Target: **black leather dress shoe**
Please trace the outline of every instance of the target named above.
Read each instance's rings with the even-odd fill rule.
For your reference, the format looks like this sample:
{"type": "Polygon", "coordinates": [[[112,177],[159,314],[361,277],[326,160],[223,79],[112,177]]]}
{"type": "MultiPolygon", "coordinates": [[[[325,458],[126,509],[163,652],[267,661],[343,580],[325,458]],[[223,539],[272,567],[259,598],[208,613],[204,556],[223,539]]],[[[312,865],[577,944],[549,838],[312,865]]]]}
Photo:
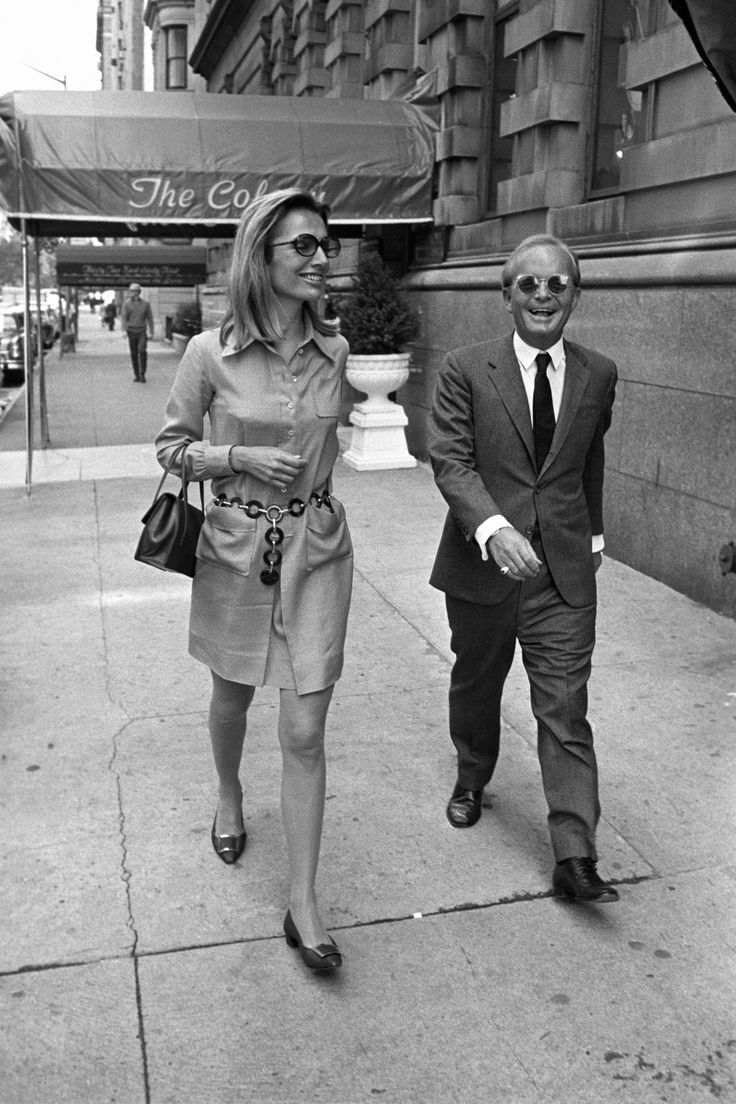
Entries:
{"type": "Polygon", "coordinates": [[[481,815],[482,790],[473,790],[465,789],[457,782],[446,810],[447,818],[453,827],[460,828],[468,828],[476,824],[481,815]]]}
{"type": "Polygon", "coordinates": [[[602,881],[597,872],[595,861],[588,857],[572,857],[557,863],[553,873],[553,887],[557,895],[577,900],[598,903],[608,903],[618,901],[620,896],[614,887],[602,881]]]}

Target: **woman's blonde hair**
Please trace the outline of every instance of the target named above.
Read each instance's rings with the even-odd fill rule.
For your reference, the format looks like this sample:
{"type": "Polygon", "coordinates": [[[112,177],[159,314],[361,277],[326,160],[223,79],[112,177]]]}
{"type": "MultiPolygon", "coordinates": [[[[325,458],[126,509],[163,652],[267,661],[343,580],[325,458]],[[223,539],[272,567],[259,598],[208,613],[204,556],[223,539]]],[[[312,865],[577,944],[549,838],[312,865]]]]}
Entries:
{"type": "MultiPolygon", "coordinates": [[[[272,289],[267,266],[271,255],[268,239],[276,224],[291,210],[302,209],[316,213],[328,228],[329,206],[319,202],[310,192],[297,189],[285,189],[262,195],[251,202],[242,214],[233,246],[229,280],[230,305],[220,327],[220,340],[223,347],[231,337],[238,348],[249,338],[265,341],[274,341],[283,335],[276,297],[272,289]]],[[[336,334],[338,324],[321,318],[311,303],[304,303],[315,331],[325,334],[336,334]]]]}

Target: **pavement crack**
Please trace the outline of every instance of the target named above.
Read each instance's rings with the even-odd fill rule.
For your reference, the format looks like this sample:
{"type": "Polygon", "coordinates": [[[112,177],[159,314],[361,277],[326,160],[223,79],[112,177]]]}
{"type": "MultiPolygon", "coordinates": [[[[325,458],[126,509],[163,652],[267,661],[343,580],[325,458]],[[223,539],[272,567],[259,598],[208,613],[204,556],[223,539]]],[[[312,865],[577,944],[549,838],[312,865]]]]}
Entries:
{"type": "Polygon", "coordinates": [[[134,973],[136,1006],[138,1023],[138,1037],[140,1042],[142,1070],[146,1104],[150,1104],[150,1087],[146,1035],[139,967],[139,935],[135,920],[132,901],[132,872],[128,864],[127,832],[122,790],[122,782],[117,763],[119,748],[119,741],[123,729],[119,729],[114,735],[112,740],[113,748],[108,767],[115,780],[118,809],[118,817],[121,852],[120,867],[126,905],[125,923],[131,934],[131,945],[130,954],[134,973]]]}
{"type": "Polygon", "coordinates": [[[103,680],[106,697],[113,705],[118,705],[113,698],[108,645],[105,606],[103,599],[103,582],[101,556],[101,530],[100,511],[97,482],[93,481],[93,499],[95,515],[95,541],[97,576],[97,584],[98,606],[100,617],[100,630],[102,641],[103,669],[104,673],[103,680]]]}
{"type": "Polygon", "coordinates": [[[354,572],[374,591],[405,624],[409,626],[412,630],[426,645],[432,654],[438,658],[446,665],[451,665],[451,661],[423,631],[412,621],[407,616],[397,604],[366,575],[356,566],[354,572]]]}
{"type": "Polygon", "coordinates": [[[125,923],[131,934],[131,957],[135,958],[138,952],[138,946],[139,938],[133,912],[131,891],[132,873],[128,865],[127,831],[125,813],[123,805],[122,788],[122,782],[117,763],[119,748],[119,739],[123,730],[119,729],[113,736],[112,742],[113,748],[112,754],[108,763],[108,768],[112,774],[115,781],[118,810],[118,818],[121,853],[120,866],[126,904],[126,918],[125,923]]]}
{"type": "MultiPolygon", "coordinates": [[[[150,1104],[150,1084],[147,1048],[138,955],[139,937],[133,910],[131,889],[132,883],[132,872],[128,864],[127,831],[122,789],[122,781],[118,766],[119,740],[127,724],[117,729],[112,738],[112,753],[108,762],[108,768],[115,780],[121,853],[120,868],[125,898],[125,923],[131,935],[130,957],[132,961],[134,977],[136,1009],[145,1103],[150,1104]]],[[[100,512],[97,481],[93,481],[93,498],[95,513],[95,530],[98,601],[102,647],[103,682],[106,696],[110,704],[120,707],[113,696],[105,604],[103,598],[104,581],[102,572],[100,512]]]]}

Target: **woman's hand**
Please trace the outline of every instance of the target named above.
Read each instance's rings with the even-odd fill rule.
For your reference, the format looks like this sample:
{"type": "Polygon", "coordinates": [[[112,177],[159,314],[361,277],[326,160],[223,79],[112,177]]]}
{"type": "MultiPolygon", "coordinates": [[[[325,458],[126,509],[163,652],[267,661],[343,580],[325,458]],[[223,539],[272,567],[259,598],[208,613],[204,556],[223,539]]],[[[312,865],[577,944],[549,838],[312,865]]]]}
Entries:
{"type": "Polygon", "coordinates": [[[305,459],[277,448],[268,446],[235,446],[231,449],[229,460],[231,468],[237,472],[246,472],[261,481],[272,484],[280,489],[288,487],[296,478],[307,463],[305,459]]]}

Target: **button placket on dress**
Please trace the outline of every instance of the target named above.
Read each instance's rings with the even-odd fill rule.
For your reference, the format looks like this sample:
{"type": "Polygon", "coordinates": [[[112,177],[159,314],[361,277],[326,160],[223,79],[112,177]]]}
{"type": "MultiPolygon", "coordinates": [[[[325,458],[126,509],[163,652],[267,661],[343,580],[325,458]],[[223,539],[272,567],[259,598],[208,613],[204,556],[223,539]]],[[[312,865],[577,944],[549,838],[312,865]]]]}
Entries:
{"type": "MultiPolygon", "coordinates": [[[[286,414],[288,428],[286,432],[287,436],[287,449],[296,444],[298,447],[299,410],[298,396],[297,389],[294,385],[298,383],[298,375],[291,366],[291,362],[288,363],[287,370],[290,374],[286,379],[293,385],[287,391],[288,400],[286,404],[287,416],[286,414]]],[[[301,347],[297,352],[302,355],[303,351],[301,347]]],[[[295,451],[299,455],[299,448],[297,447],[295,451]]]]}
{"type": "MultiPolygon", "coordinates": [[[[278,446],[287,451],[299,455],[298,440],[298,390],[295,386],[298,382],[298,377],[281,356],[266,345],[279,413],[279,421],[282,427],[282,439],[278,446]]],[[[278,487],[278,495],[282,500],[294,492],[287,487],[278,487]]]]}

